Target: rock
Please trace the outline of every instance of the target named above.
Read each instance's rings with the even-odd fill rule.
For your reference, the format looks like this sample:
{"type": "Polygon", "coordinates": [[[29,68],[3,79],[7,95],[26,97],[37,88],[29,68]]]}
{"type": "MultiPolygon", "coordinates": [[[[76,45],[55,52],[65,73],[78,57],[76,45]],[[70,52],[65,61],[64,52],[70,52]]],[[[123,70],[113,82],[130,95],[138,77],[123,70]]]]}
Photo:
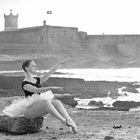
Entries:
{"type": "Polygon", "coordinates": [[[137,89],[136,90],[137,86],[138,85],[129,84],[129,86],[128,86],[124,89],[121,91],[125,92],[123,91],[134,93],[139,93],[137,89]]]}
{"type": "Polygon", "coordinates": [[[106,136],[105,135],[104,140],[113,140],[115,138],[111,136],[106,136]]]}
{"type": "Polygon", "coordinates": [[[140,102],[130,101],[117,101],[113,103],[113,106],[116,108],[134,108],[140,106],[140,102]]]}
{"type": "Polygon", "coordinates": [[[65,95],[61,95],[56,98],[59,100],[63,103],[67,105],[69,105],[73,107],[75,107],[78,103],[79,102],[75,101],[73,96],[71,95],[67,95],[63,94],[65,95]]]}
{"type": "Polygon", "coordinates": [[[42,129],[43,123],[44,118],[43,117],[39,117],[33,120],[27,119],[23,117],[13,118],[14,117],[4,116],[0,116],[0,131],[3,132],[7,132],[13,134],[20,135],[18,134],[34,133],[38,132],[42,129]]]}
{"type": "Polygon", "coordinates": [[[122,125],[114,125],[113,128],[116,129],[122,128],[122,125]]]}
{"type": "MultiPolygon", "coordinates": [[[[121,95],[119,94],[117,89],[125,86],[127,91],[137,93],[137,88],[140,86],[136,85],[132,85],[134,84],[131,82],[124,82],[100,81],[85,81],[84,79],[76,78],[71,78],[55,77],[51,77],[41,86],[59,86],[64,88],[64,91],[59,91],[52,90],[54,94],[63,94],[67,93],[73,95],[74,97],[83,98],[103,97],[107,97],[109,92],[112,94],[108,95],[113,98],[116,98],[121,95]]],[[[5,74],[1,74],[0,77],[0,97],[24,96],[24,94],[21,87],[21,84],[24,78],[22,75],[24,74],[19,74],[17,73],[9,75],[7,73],[5,74]]]]}
{"type": "Polygon", "coordinates": [[[103,107],[104,105],[102,101],[97,101],[99,102],[95,101],[91,101],[87,104],[90,105],[92,106],[93,105],[100,107],[103,107]]]}

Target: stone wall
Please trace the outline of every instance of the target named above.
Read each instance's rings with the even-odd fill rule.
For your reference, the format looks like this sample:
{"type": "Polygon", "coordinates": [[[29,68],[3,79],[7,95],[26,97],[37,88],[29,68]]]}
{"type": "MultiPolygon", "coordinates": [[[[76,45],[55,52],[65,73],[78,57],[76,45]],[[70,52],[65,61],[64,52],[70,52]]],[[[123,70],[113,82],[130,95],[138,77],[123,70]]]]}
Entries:
{"type": "Polygon", "coordinates": [[[6,43],[17,44],[22,43],[26,44],[24,43],[30,44],[41,43],[41,27],[35,27],[31,28],[19,29],[14,31],[10,31],[0,32],[0,43],[6,43]]]}
{"type": "Polygon", "coordinates": [[[61,27],[49,26],[48,29],[48,41],[50,48],[55,49],[73,49],[80,48],[80,40],[78,32],[78,29],[77,28],[65,27],[61,27]]]}
{"type": "Polygon", "coordinates": [[[50,26],[45,25],[43,26],[35,27],[19,29],[14,31],[6,31],[0,32],[0,44],[45,44],[48,46],[52,49],[66,49],[64,48],[70,49],[68,48],[73,49],[80,48],[80,39],[79,35],[78,30],[77,28],[68,27],[64,27],[50,26]]]}
{"type": "Polygon", "coordinates": [[[77,58],[77,53],[79,58],[81,57],[81,62],[76,64],[76,67],[85,67],[83,66],[91,67],[98,66],[96,67],[105,66],[109,66],[113,67],[118,66],[124,67],[122,66],[129,64],[129,66],[138,66],[140,65],[139,61],[140,57],[139,55],[140,51],[140,35],[87,35],[87,32],[78,31],[78,28],[69,27],[65,27],[51,26],[45,24],[42,26],[20,29],[13,31],[6,31],[0,32],[0,55],[4,54],[9,55],[20,55],[24,54],[26,55],[41,54],[45,54],[54,55],[53,58],[57,55],[59,56],[57,58],[67,57],[77,58]]]}
{"type": "Polygon", "coordinates": [[[100,54],[101,52],[101,55],[121,55],[131,57],[139,55],[140,47],[140,35],[90,35],[89,37],[88,35],[87,41],[88,47],[96,52],[100,54]]]}

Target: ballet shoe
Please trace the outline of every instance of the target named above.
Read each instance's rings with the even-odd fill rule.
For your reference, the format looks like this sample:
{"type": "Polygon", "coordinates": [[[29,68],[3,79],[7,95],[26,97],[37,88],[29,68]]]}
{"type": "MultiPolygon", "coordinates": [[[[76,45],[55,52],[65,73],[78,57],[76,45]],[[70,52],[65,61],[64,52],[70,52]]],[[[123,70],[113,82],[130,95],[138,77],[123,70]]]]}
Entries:
{"type": "Polygon", "coordinates": [[[77,127],[74,122],[66,120],[66,124],[69,128],[70,132],[77,133],[77,127]]]}

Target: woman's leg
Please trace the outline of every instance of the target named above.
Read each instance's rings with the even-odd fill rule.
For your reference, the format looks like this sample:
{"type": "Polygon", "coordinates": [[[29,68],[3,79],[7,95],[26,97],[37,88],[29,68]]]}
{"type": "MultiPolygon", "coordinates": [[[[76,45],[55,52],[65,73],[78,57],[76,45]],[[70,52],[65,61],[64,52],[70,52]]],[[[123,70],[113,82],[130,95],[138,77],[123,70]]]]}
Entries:
{"type": "Polygon", "coordinates": [[[52,101],[51,102],[58,112],[67,120],[71,119],[71,118],[64,107],[61,101],[56,99],[52,99],[52,101]]]}
{"type": "Polygon", "coordinates": [[[56,99],[54,99],[51,101],[54,106],[56,109],[66,120],[67,125],[71,126],[73,130],[73,132],[77,133],[75,132],[77,132],[77,128],[76,125],[72,119],[67,112],[63,105],[61,101],[56,99]]]}
{"type": "Polygon", "coordinates": [[[64,123],[66,122],[65,118],[62,117],[59,113],[54,107],[51,103],[52,102],[44,100],[41,100],[34,102],[31,106],[30,105],[24,113],[24,117],[31,119],[33,119],[37,117],[47,115],[45,114],[49,113],[54,116],[54,117],[58,119],[62,122],[64,123]]]}

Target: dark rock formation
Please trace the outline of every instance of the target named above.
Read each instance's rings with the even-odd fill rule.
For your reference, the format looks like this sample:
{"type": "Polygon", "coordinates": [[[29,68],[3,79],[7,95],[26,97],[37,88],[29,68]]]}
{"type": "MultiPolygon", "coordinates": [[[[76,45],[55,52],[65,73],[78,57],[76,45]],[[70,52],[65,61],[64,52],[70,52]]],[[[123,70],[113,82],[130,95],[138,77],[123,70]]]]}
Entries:
{"type": "Polygon", "coordinates": [[[140,102],[130,101],[117,101],[113,103],[113,106],[117,108],[135,108],[139,106],[140,106],[140,102]]]}
{"type": "Polygon", "coordinates": [[[106,136],[105,135],[104,140],[113,140],[115,138],[112,136],[106,136]]]}
{"type": "Polygon", "coordinates": [[[98,101],[91,101],[87,104],[91,106],[95,105],[93,106],[103,107],[103,105],[104,105],[102,101],[96,102],[98,101]]]}
{"type": "MultiPolygon", "coordinates": [[[[101,97],[106,97],[108,96],[108,92],[110,92],[110,96],[116,97],[120,96],[117,89],[122,87],[126,87],[127,91],[131,92],[134,91],[134,95],[136,93],[136,89],[139,86],[133,85],[133,82],[120,82],[96,81],[85,81],[82,79],[66,78],[50,77],[47,82],[46,82],[41,86],[57,86],[64,87],[64,91],[63,92],[53,90],[54,94],[70,94],[74,97],[86,98],[101,97]]],[[[0,97],[17,96],[24,96],[24,94],[21,88],[21,84],[23,79],[23,76],[2,76],[1,74],[0,79],[0,97]]]]}
{"type": "Polygon", "coordinates": [[[111,110],[124,111],[128,111],[132,108],[135,108],[140,106],[140,102],[130,101],[115,101],[112,105],[114,106],[112,107],[104,107],[102,102],[100,101],[101,102],[91,101],[90,102],[88,105],[92,105],[90,106],[94,105],[98,107],[98,108],[92,110],[111,110]]]}
{"type": "Polygon", "coordinates": [[[75,101],[73,96],[69,95],[68,97],[68,95],[64,96],[66,95],[58,97],[56,98],[58,99],[63,103],[67,105],[69,105],[73,107],[75,107],[78,103],[79,102],[75,101]]]}
{"type": "Polygon", "coordinates": [[[33,120],[27,119],[23,117],[15,118],[10,117],[6,116],[0,116],[0,131],[3,132],[7,132],[13,134],[17,134],[15,135],[30,133],[35,133],[40,131],[43,125],[43,119],[44,121],[43,117],[40,117],[33,120]]]}
{"type": "Polygon", "coordinates": [[[128,85],[130,86],[126,87],[126,89],[121,90],[124,91],[135,93],[138,93],[138,90],[135,89],[140,86],[134,85],[128,85]]]}

